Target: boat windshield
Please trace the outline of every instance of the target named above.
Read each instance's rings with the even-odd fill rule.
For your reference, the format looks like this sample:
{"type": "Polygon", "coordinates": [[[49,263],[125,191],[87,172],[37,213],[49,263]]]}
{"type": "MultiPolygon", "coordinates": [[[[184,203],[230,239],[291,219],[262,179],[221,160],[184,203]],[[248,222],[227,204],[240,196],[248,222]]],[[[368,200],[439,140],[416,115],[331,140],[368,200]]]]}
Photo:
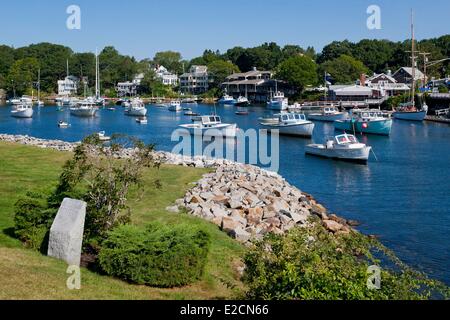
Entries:
{"type": "Polygon", "coordinates": [[[353,143],[357,143],[357,139],[353,135],[349,135],[345,134],[346,135],[340,135],[335,138],[337,143],[340,144],[346,144],[353,143]]]}
{"type": "Polygon", "coordinates": [[[281,121],[285,122],[294,121],[304,120],[306,119],[304,114],[300,114],[284,113],[286,114],[281,114],[280,117],[281,121]]]}

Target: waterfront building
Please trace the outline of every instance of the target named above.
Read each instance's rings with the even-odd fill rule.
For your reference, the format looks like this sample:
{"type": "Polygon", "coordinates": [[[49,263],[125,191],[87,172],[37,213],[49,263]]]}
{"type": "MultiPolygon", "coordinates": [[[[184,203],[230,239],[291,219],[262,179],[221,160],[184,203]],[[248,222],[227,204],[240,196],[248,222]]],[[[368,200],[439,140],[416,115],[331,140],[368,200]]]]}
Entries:
{"type": "Polygon", "coordinates": [[[134,77],[133,81],[119,82],[116,86],[116,91],[118,96],[120,97],[129,96],[133,96],[137,95],[138,91],[138,89],[144,77],[144,73],[140,73],[134,77]]]}
{"type": "Polygon", "coordinates": [[[410,87],[405,83],[399,83],[392,75],[390,69],[387,73],[383,73],[379,74],[374,73],[371,77],[367,78],[365,74],[361,75],[360,79],[355,83],[358,85],[365,86],[370,88],[374,91],[378,92],[375,96],[388,97],[403,94],[409,91],[410,87]]]}
{"type": "Polygon", "coordinates": [[[328,90],[329,95],[328,99],[332,101],[361,101],[365,102],[367,99],[371,99],[375,97],[379,97],[379,91],[366,86],[358,85],[333,85],[329,86],[329,92],[328,90]]]}
{"type": "MultiPolygon", "coordinates": [[[[412,67],[402,67],[393,74],[393,78],[399,83],[403,83],[408,85],[409,86],[413,85],[412,84],[412,67]]],[[[417,68],[415,68],[415,81],[419,83],[425,83],[428,81],[427,80],[424,74],[417,68]]]]}
{"type": "Polygon", "coordinates": [[[209,80],[208,70],[206,66],[197,65],[193,65],[188,72],[181,75],[179,79],[180,83],[180,90],[184,93],[197,94],[201,94],[206,92],[209,88],[209,84],[210,78],[209,80]]]}
{"type": "Polygon", "coordinates": [[[165,85],[170,86],[176,86],[178,83],[178,77],[177,75],[170,72],[163,66],[161,66],[157,65],[154,69],[156,78],[161,80],[160,81],[165,85]]]}
{"type": "Polygon", "coordinates": [[[58,86],[58,95],[63,96],[65,96],[76,95],[78,88],[78,78],[74,76],[68,76],[63,80],[58,80],[57,84],[58,86]]]}
{"type": "Polygon", "coordinates": [[[236,73],[231,75],[226,78],[226,81],[221,84],[222,90],[226,91],[230,95],[234,97],[245,96],[251,101],[256,102],[268,102],[276,92],[279,91],[283,92],[287,97],[295,93],[295,90],[284,81],[278,80],[272,78],[273,74],[271,71],[260,71],[254,68],[250,71],[242,73],[236,73]]]}

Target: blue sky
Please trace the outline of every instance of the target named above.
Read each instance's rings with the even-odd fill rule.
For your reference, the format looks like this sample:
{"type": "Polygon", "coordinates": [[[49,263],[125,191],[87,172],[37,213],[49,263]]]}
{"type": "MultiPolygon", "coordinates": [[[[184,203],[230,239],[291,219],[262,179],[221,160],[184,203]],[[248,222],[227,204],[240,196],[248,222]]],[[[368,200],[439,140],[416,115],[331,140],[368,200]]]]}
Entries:
{"type": "Polygon", "coordinates": [[[319,51],[328,43],[334,40],[345,40],[357,41],[363,38],[380,38],[394,40],[403,40],[409,37],[409,22],[410,8],[414,9],[416,17],[416,34],[419,39],[439,36],[450,33],[450,0],[433,0],[432,5],[422,0],[340,0],[306,1],[302,0],[123,0],[16,0],[1,2],[0,43],[17,47],[44,41],[67,45],[77,52],[94,51],[108,45],[113,45],[122,53],[132,55],[139,59],[154,56],[155,52],[165,50],[173,50],[181,52],[184,58],[190,59],[201,54],[205,48],[223,51],[234,46],[250,47],[266,42],[274,41],[281,45],[290,44],[297,44],[303,47],[313,46],[319,51]],[[378,5],[381,9],[382,30],[370,30],[366,27],[367,7],[372,4],[378,5]],[[66,25],[67,14],[66,8],[73,3],[81,8],[81,30],[67,30],[66,25]]]}

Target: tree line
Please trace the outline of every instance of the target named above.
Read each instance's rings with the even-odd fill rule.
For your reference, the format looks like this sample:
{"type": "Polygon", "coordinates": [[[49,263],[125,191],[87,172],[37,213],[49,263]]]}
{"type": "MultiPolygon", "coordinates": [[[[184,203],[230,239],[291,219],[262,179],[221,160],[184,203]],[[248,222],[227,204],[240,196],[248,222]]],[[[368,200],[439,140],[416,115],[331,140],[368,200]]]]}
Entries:
{"type": "MultiPolygon", "coordinates": [[[[134,57],[120,54],[113,46],[105,47],[99,54],[102,92],[113,97],[117,82],[130,81],[139,73],[144,74],[141,89],[143,94],[165,95],[178,89],[165,87],[156,79],[153,69],[154,65],[163,65],[170,71],[179,75],[189,70],[191,65],[207,65],[212,79],[211,87],[215,94],[227,76],[235,72],[245,72],[254,68],[273,71],[278,79],[286,81],[301,92],[307,86],[313,86],[323,83],[325,71],[331,75],[333,83],[340,84],[353,83],[362,72],[368,74],[385,72],[389,70],[394,71],[403,66],[410,66],[410,40],[395,42],[387,40],[373,40],[365,39],[355,43],[347,40],[333,42],[325,46],[321,53],[316,53],[313,47],[303,48],[297,45],[286,45],[282,47],[273,42],[250,48],[235,47],[222,52],[206,49],[201,56],[185,61],[180,53],[172,51],[157,52],[154,57],[138,61],[134,57]]],[[[28,93],[37,87],[39,69],[41,91],[51,94],[57,92],[57,80],[64,78],[67,74],[66,61],[68,61],[69,73],[79,78],[88,77],[88,87],[93,88],[95,80],[95,53],[78,53],[65,46],[48,43],[39,43],[16,49],[5,45],[0,46],[0,88],[6,89],[8,96],[28,93]]],[[[429,62],[450,57],[450,35],[445,35],[438,38],[426,39],[418,42],[419,51],[429,53],[429,62]]],[[[429,76],[440,78],[445,76],[449,65],[448,61],[429,68],[427,72],[429,76]]],[[[419,68],[423,70],[423,59],[419,59],[419,68]]]]}

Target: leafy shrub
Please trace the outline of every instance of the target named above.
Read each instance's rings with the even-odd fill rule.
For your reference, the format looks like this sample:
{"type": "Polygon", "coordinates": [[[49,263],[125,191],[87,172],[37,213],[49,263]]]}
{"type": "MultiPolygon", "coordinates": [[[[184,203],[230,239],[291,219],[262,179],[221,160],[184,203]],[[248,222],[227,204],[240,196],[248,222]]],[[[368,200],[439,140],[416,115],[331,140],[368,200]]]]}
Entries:
{"type": "Polygon", "coordinates": [[[15,215],[14,219],[16,236],[29,247],[35,249],[42,249],[46,246],[45,240],[57,211],[57,209],[48,206],[47,199],[45,193],[36,193],[28,192],[27,196],[18,200],[15,205],[15,215]]]}
{"type": "Polygon", "coordinates": [[[248,287],[247,298],[252,299],[355,299],[426,299],[437,296],[447,296],[449,292],[445,285],[428,279],[423,275],[405,266],[377,241],[355,232],[347,236],[333,236],[322,227],[318,226],[314,228],[294,228],[285,236],[269,235],[246,254],[244,260],[246,265],[244,280],[248,287]],[[381,261],[373,256],[380,255],[384,263],[390,265],[389,269],[383,267],[381,271],[381,286],[379,290],[370,289],[366,286],[370,275],[367,270],[370,265],[380,265],[381,261]]]}
{"type": "Polygon", "coordinates": [[[210,241],[210,237],[208,233],[185,224],[167,226],[159,223],[152,223],[144,230],[128,225],[119,226],[109,233],[108,238],[103,242],[99,257],[100,266],[106,273],[135,283],[161,287],[173,287],[187,285],[201,278],[207,259],[210,241]]]}

